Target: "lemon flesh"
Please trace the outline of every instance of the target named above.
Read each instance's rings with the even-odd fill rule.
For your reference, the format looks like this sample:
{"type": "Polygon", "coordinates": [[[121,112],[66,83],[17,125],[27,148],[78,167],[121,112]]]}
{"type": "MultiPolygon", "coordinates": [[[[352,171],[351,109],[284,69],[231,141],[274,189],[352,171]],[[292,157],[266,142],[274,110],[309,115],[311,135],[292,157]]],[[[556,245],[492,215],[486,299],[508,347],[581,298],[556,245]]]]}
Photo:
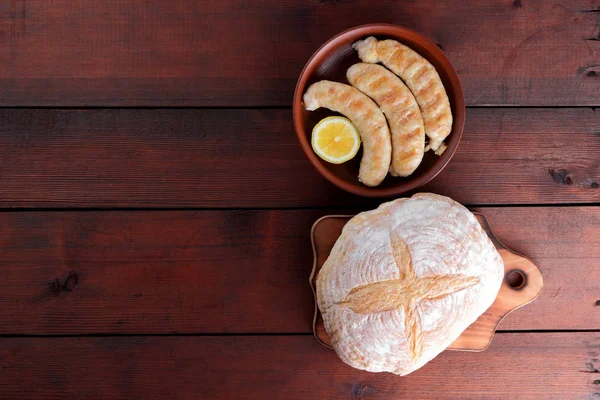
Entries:
{"type": "Polygon", "coordinates": [[[352,159],[357,153],[360,147],[360,139],[359,132],[349,119],[343,117],[336,116],[332,117],[328,117],[322,120],[313,128],[311,144],[313,149],[318,156],[329,163],[340,164],[352,159]]]}

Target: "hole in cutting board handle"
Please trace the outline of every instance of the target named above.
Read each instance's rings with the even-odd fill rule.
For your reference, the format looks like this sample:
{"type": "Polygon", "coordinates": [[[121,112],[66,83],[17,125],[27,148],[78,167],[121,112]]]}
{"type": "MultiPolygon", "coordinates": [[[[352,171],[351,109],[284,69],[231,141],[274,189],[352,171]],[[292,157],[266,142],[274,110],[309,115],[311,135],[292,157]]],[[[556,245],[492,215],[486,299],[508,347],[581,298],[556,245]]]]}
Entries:
{"type": "Polygon", "coordinates": [[[511,289],[516,290],[521,290],[526,286],[527,282],[527,275],[521,270],[516,269],[508,272],[505,278],[508,285],[511,289]]]}

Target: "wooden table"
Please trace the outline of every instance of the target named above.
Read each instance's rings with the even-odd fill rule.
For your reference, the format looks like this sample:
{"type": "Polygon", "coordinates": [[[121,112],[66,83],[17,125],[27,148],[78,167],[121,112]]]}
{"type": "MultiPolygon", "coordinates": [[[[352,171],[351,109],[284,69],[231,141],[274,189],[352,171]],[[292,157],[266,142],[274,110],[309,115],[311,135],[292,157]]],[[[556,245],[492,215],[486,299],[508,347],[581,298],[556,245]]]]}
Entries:
{"type": "Polygon", "coordinates": [[[0,5],[0,399],[40,398],[177,399],[600,399],[600,109],[600,41],[600,0],[392,1],[328,1],[306,0],[259,1],[131,0],[7,0],[0,5]],[[423,189],[450,196],[487,216],[497,236],[510,247],[533,258],[545,274],[545,290],[538,300],[506,318],[488,351],[481,353],[446,352],[418,371],[404,378],[353,370],[316,342],[311,332],[313,301],[308,279],[312,259],[309,232],[312,222],[322,215],[373,208],[380,202],[345,194],[320,177],[305,158],[294,137],[290,107],[296,79],[306,61],[323,41],[344,29],[367,22],[386,22],[407,26],[435,40],[451,59],[462,81],[468,106],[465,134],[456,155],[441,175],[423,189]]]}

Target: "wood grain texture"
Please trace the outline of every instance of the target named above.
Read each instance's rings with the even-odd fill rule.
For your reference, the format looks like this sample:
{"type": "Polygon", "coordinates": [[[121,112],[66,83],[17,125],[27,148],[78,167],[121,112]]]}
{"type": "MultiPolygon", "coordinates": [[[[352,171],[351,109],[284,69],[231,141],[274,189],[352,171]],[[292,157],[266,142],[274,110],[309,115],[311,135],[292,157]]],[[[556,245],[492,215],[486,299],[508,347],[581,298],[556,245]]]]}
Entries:
{"type": "Polygon", "coordinates": [[[483,208],[475,210],[485,215],[497,238],[509,248],[532,259],[540,268],[544,277],[544,288],[541,295],[533,302],[521,309],[516,310],[500,323],[498,330],[531,329],[543,320],[545,324],[562,326],[558,329],[583,329],[584,324],[591,329],[600,329],[600,271],[598,264],[600,249],[596,242],[600,237],[595,231],[600,228],[600,207],[573,207],[541,208],[483,208]],[[588,323],[564,324],[560,321],[568,314],[577,314],[588,323]],[[579,270],[575,279],[574,270],[579,270]],[[543,312],[551,309],[555,312],[543,312]],[[565,288],[570,293],[564,294],[565,288]]]}
{"type": "MultiPolygon", "coordinates": [[[[375,206],[377,202],[343,193],[318,175],[302,152],[293,132],[291,110],[51,110],[0,110],[0,207],[254,207],[375,206]]],[[[600,202],[600,111],[589,109],[502,109],[469,109],[464,135],[457,152],[446,168],[425,190],[448,195],[465,204],[503,204],[600,202]]]]}
{"type": "MultiPolygon", "coordinates": [[[[218,211],[20,212],[0,213],[0,281],[3,289],[0,293],[0,333],[33,335],[119,333],[310,333],[314,307],[309,281],[313,258],[309,233],[313,222],[332,210],[290,210],[286,211],[218,211]]],[[[596,267],[600,258],[600,207],[481,208],[497,236],[508,247],[531,258],[540,268],[544,276],[544,291],[535,302],[510,314],[498,327],[502,330],[600,329],[600,269],[596,267]]]]}
{"type": "Polygon", "coordinates": [[[266,332],[309,331],[312,311],[308,274],[312,257],[308,233],[316,212],[235,211],[221,212],[156,212],[102,212],[8,213],[0,214],[0,258],[2,262],[0,274],[8,290],[0,291],[1,333],[115,333],[266,332]]]}
{"type": "Polygon", "coordinates": [[[0,397],[10,399],[82,398],[143,399],[263,399],[269,398],[292,399],[498,399],[533,400],[596,399],[600,390],[598,380],[600,341],[599,332],[582,333],[506,333],[498,335],[489,349],[481,353],[445,352],[413,374],[401,378],[390,374],[375,374],[352,369],[341,362],[333,352],[319,345],[312,336],[214,337],[157,337],[0,339],[0,367],[2,374],[0,397]]]}
{"type": "Polygon", "coordinates": [[[521,1],[499,0],[483,3],[476,0],[440,4],[434,0],[412,2],[382,1],[375,7],[367,0],[349,2],[292,0],[279,2],[254,2],[246,4],[233,0],[214,2],[193,0],[107,1],[82,0],[75,2],[67,0],[41,1],[13,0],[0,5],[0,106],[233,106],[290,105],[297,77],[308,58],[326,40],[347,28],[371,22],[387,22],[412,28],[435,41],[448,55],[463,82],[467,103],[471,105],[600,105],[599,16],[600,1],[592,0],[521,1]]]}

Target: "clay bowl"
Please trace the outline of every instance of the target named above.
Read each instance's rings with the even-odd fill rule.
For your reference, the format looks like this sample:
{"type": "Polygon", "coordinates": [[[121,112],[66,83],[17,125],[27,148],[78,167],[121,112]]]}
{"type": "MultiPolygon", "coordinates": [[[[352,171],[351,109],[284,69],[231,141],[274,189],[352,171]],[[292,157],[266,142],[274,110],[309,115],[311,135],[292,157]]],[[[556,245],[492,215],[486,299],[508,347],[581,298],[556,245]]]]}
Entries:
{"type": "Polygon", "coordinates": [[[318,171],[329,181],[342,189],[358,195],[370,197],[392,197],[409,192],[425,184],[438,175],[451,159],[456,150],[463,132],[466,110],[462,88],[456,72],[447,58],[437,45],[414,31],[398,26],[383,24],[370,24],[356,27],[343,32],[334,37],[321,46],[309,60],[300,75],[294,95],[293,104],[293,117],[296,134],[306,155],[318,171]],[[360,61],[356,52],[351,46],[355,41],[374,35],[377,39],[394,39],[408,46],[432,63],[438,72],[448,95],[453,113],[453,125],[452,132],[445,141],[448,147],[441,157],[430,151],[426,153],[420,166],[410,177],[402,178],[389,176],[377,187],[367,187],[358,181],[359,164],[362,157],[361,152],[353,159],[343,164],[335,165],[320,159],[312,150],[310,141],[313,127],[323,118],[338,114],[323,108],[314,111],[304,110],[301,97],[312,83],[325,79],[348,84],[345,74],[350,66],[360,61]]]}

